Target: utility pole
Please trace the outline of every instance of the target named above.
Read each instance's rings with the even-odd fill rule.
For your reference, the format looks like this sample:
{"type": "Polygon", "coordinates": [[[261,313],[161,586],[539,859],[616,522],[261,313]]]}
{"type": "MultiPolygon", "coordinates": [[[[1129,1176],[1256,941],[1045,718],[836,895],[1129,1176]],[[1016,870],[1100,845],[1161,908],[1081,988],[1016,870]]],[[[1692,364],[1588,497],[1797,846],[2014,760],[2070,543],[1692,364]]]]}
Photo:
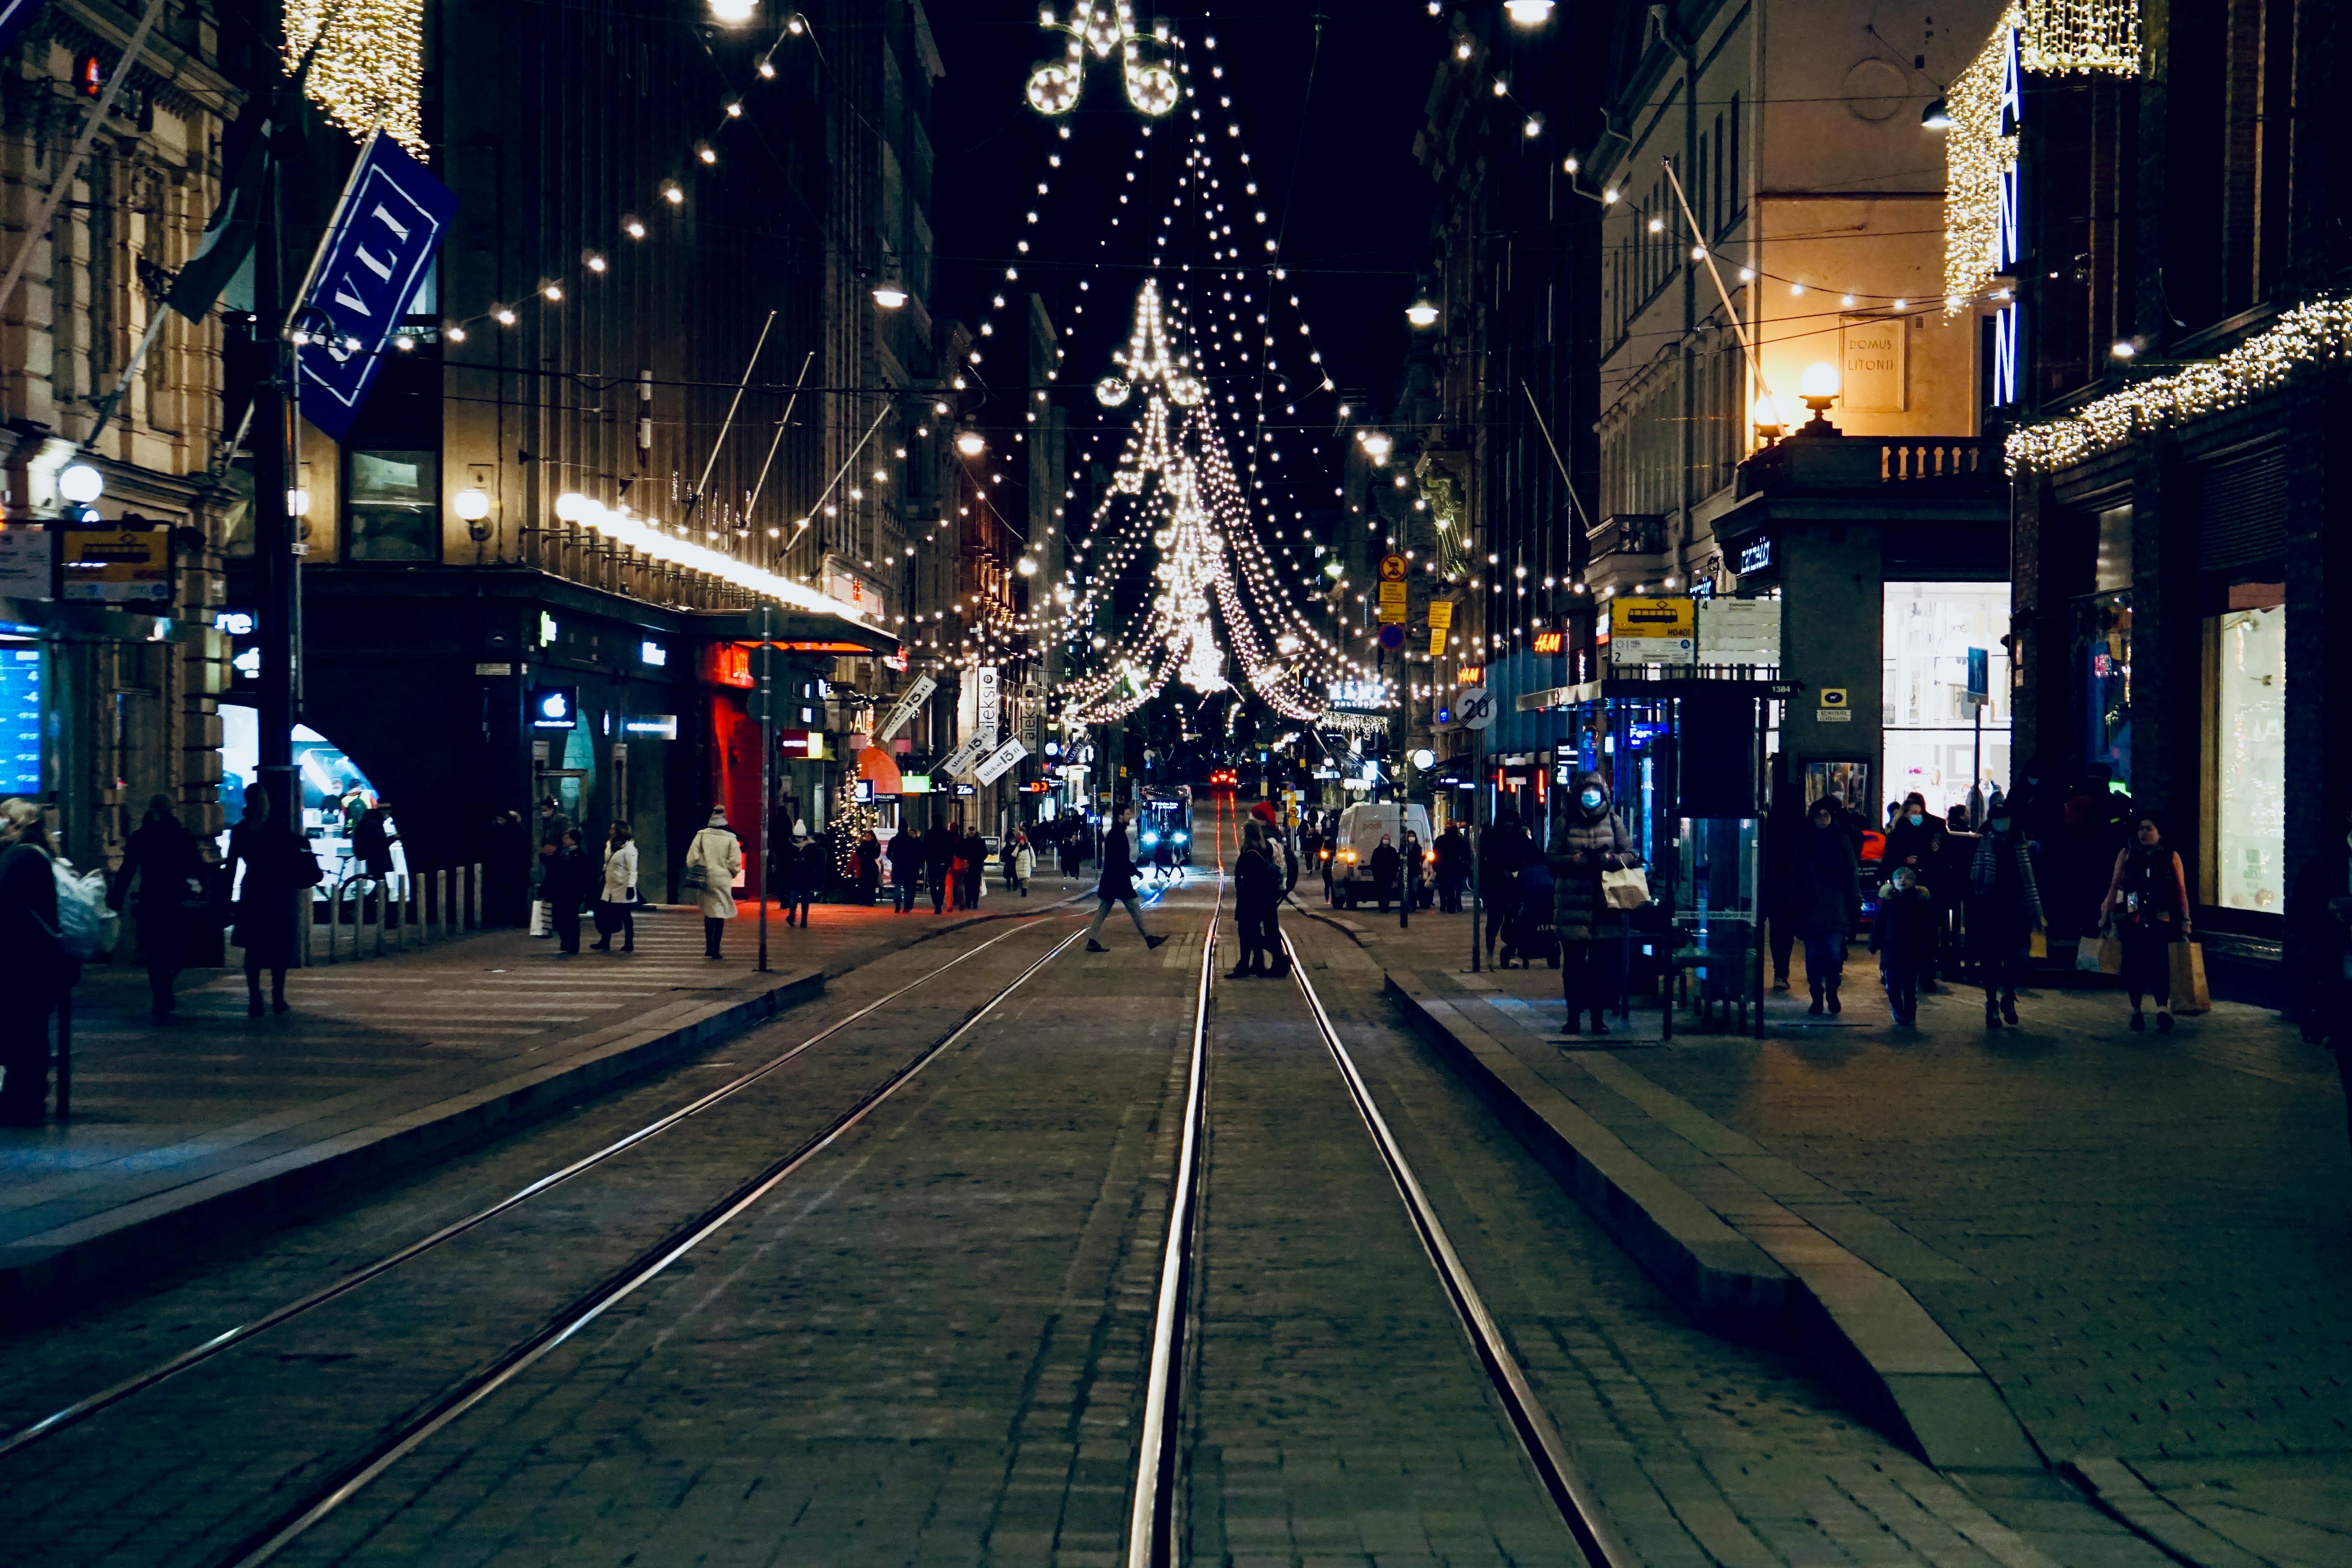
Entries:
{"type": "Polygon", "coordinates": [[[294,430],[297,413],[287,327],[289,307],[285,292],[282,161],[274,146],[268,154],[255,249],[255,331],[268,350],[268,373],[253,388],[255,559],[257,577],[260,675],[257,697],[259,781],[282,826],[300,830],[299,798],[291,753],[291,733],[299,716],[299,540],[289,498],[299,479],[294,430]]]}

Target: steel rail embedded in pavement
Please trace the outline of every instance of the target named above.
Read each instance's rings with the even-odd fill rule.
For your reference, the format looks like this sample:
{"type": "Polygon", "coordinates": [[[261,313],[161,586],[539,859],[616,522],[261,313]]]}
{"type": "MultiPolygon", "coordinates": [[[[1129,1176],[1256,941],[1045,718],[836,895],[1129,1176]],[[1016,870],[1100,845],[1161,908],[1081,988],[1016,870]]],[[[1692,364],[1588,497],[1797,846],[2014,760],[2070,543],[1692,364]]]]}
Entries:
{"type": "Polygon", "coordinates": [[[1421,1240],[1523,1447],[1591,1568],[1629,1568],[1636,1560],[1609,1527],[1590,1484],[1569,1454],[1559,1431],[1541,1406],[1422,1186],[1410,1162],[1382,1116],[1368,1085],[1332,1022],[1286,934],[1282,940],[1295,978],[1364,1123],[1389,1170],[1421,1240]]]}
{"type": "Polygon", "coordinates": [[[47,1438],[292,1319],[303,1315],[432,1250],[742,1091],[838,1032],[1035,922],[1026,921],[982,942],[844,1017],[751,1070],[562,1168],[536,1179],[505,1197],[394,1252],[347,1273],[329,1284],[138,1373],[0,1439],[0,1458],[47,1438]]]}

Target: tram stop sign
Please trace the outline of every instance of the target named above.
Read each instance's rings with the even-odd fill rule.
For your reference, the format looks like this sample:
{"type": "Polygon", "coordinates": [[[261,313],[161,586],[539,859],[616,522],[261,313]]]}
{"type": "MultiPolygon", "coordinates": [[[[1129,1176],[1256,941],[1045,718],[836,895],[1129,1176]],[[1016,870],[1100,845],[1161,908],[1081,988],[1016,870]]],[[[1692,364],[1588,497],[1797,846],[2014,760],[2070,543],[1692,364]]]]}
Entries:
{"type": "Polygon", "coordinates": [[[1495,703],[1489,689],[1484,686],[1469,686],[1462,689],[1455,697],[1453,707],[1455,717],[1472,731],[1484,731],[1491,725],[1495,717],[1495,703]]]}

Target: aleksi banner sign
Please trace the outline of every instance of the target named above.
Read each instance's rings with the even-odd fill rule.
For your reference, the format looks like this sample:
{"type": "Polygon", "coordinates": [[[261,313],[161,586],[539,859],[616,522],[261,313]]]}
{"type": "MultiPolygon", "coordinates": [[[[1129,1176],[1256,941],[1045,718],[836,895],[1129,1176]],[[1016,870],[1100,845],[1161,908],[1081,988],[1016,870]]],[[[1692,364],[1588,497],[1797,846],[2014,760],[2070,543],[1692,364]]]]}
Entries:
{"type": "Polygon", "coordinates": [[[975,671],[976,709],[973,735],[978,738],[983,750],[992,750],[998,744],[1002,716],[1000,672],[995,668],[984,667],[975,671]]]}
{"type": "Polygon", "coordinates": [[[346,441],[383,357],[436,251],[457,199],[435,177],[380,130],[370,134],[299,297],[303,308],[295,323],[311,333],[311,341],[297,349],[301,414],[338,443],[346,441]]]}
{"type": "Polygon", "coordinates": [[[965,741],[941,761],[935,771],[939,774],[952,778],[963,776],[982,753],[977,736],[965,741]]]}
{"type": "Polygon", "coordinates": [[[973,770],[973,779],[983,786],[993,783],[1008,770],[1028,754],[1028,750],[1019,740],[1013,740],[1006,742],[992,752],[973,770]]]}
{"type": "Polygon", "coordinates": [[[928,675],[919,676],[897,702],[875,734],[876,743],[885,743],[896,736],[937,689],[937,682],[928,675]]]}

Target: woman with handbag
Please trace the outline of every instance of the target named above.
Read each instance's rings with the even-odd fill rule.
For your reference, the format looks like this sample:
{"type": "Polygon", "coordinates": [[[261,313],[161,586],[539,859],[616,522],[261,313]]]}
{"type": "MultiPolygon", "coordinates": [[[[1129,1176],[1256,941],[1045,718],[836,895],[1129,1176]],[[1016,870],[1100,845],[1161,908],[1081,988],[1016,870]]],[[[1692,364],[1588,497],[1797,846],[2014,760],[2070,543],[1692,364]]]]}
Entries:
{"type": "Polygon", "coordinates": [[[237,890],[232,942],[243,950],[250,1016],[264,1015],[260,973],[271,972],[270,1009],[280,1015],[289,1011],[284,992],[287,968],[299,962],[299,948],[310,913],[307,890],[322,881],[323,872],[306,839],[277,823],[269,793],[258,787],[247,790],[244,816],[232,830],[223,876],[237,890]],[[236,879],[239,866],[244,869],[241,885],[236,879]]]}
{"type": "Polygon", "coordinates": [[[1554,929],[1560,947],[1563,995],[1567,1006],[1566,1033],[1581,1033],[1583,1015],[1589,1012],[1593,1035],[1609,1035],[1604,1015],[1622,991],[1628,929],[1622,894],[1615,900],[1603,892],[1604,875],[1637,869],[1642,863],[1628,826],[1613,807],[1608,781],[1597,771],[1581,774],[1555,817],[1547,864],[1553,877],[1554,929]]]}
{"type": "Polygon", "coordinates": [[[715,961],[721,959],[720,946],[726,922],[737,912],[730,888],[743,865],[740,842],[729,826],[723,807],[714,807],[705,828],[698,832],[688,848],[682,885],[697,897],[703,916],[707,960],[715,961]]]}
{"type": "Polygon", "coordinates": [[[623,952],[634,952],[634,906],[637,899],[638,850],[633,841],[633,832],[625,823],[614,822],[610,828],[603,866],[603,884],[593,920],[601,939],[592,945],[597,951],[611,951],[613,934],[624,935],[623,952]]]}
{"type": "Polygon", "coordinates": [[[2170,1032],[2174,1022],[2170,1010],[2170,945],[2190,939],[2190,916],[2183,868],[2179,855],[2163,845],[2161,823],[2153,812],[2141,812],[2134,820],[2134,842],[2117,854],[2101,910],[2102,924],[2115,931],[2122,946],[2122,978],[2130,1001],[2129,1028],[2144,1031],[2143,994],[2152,994],[2158,1010],[2158,1032],[2170,1032]]]}
{"type": "Polygon", "coordinates": [[[174,982],[184,964],[196,925],[210,908],[204,855],[194,835],[179,822],[169,796],[160,793],[152,796],[140,827],[132,832],[109,896],[109,905],[120,912],[135,883],[139,948],[149,975],[152,1017],[161,1020],[175,1010],[174,982]]]}

